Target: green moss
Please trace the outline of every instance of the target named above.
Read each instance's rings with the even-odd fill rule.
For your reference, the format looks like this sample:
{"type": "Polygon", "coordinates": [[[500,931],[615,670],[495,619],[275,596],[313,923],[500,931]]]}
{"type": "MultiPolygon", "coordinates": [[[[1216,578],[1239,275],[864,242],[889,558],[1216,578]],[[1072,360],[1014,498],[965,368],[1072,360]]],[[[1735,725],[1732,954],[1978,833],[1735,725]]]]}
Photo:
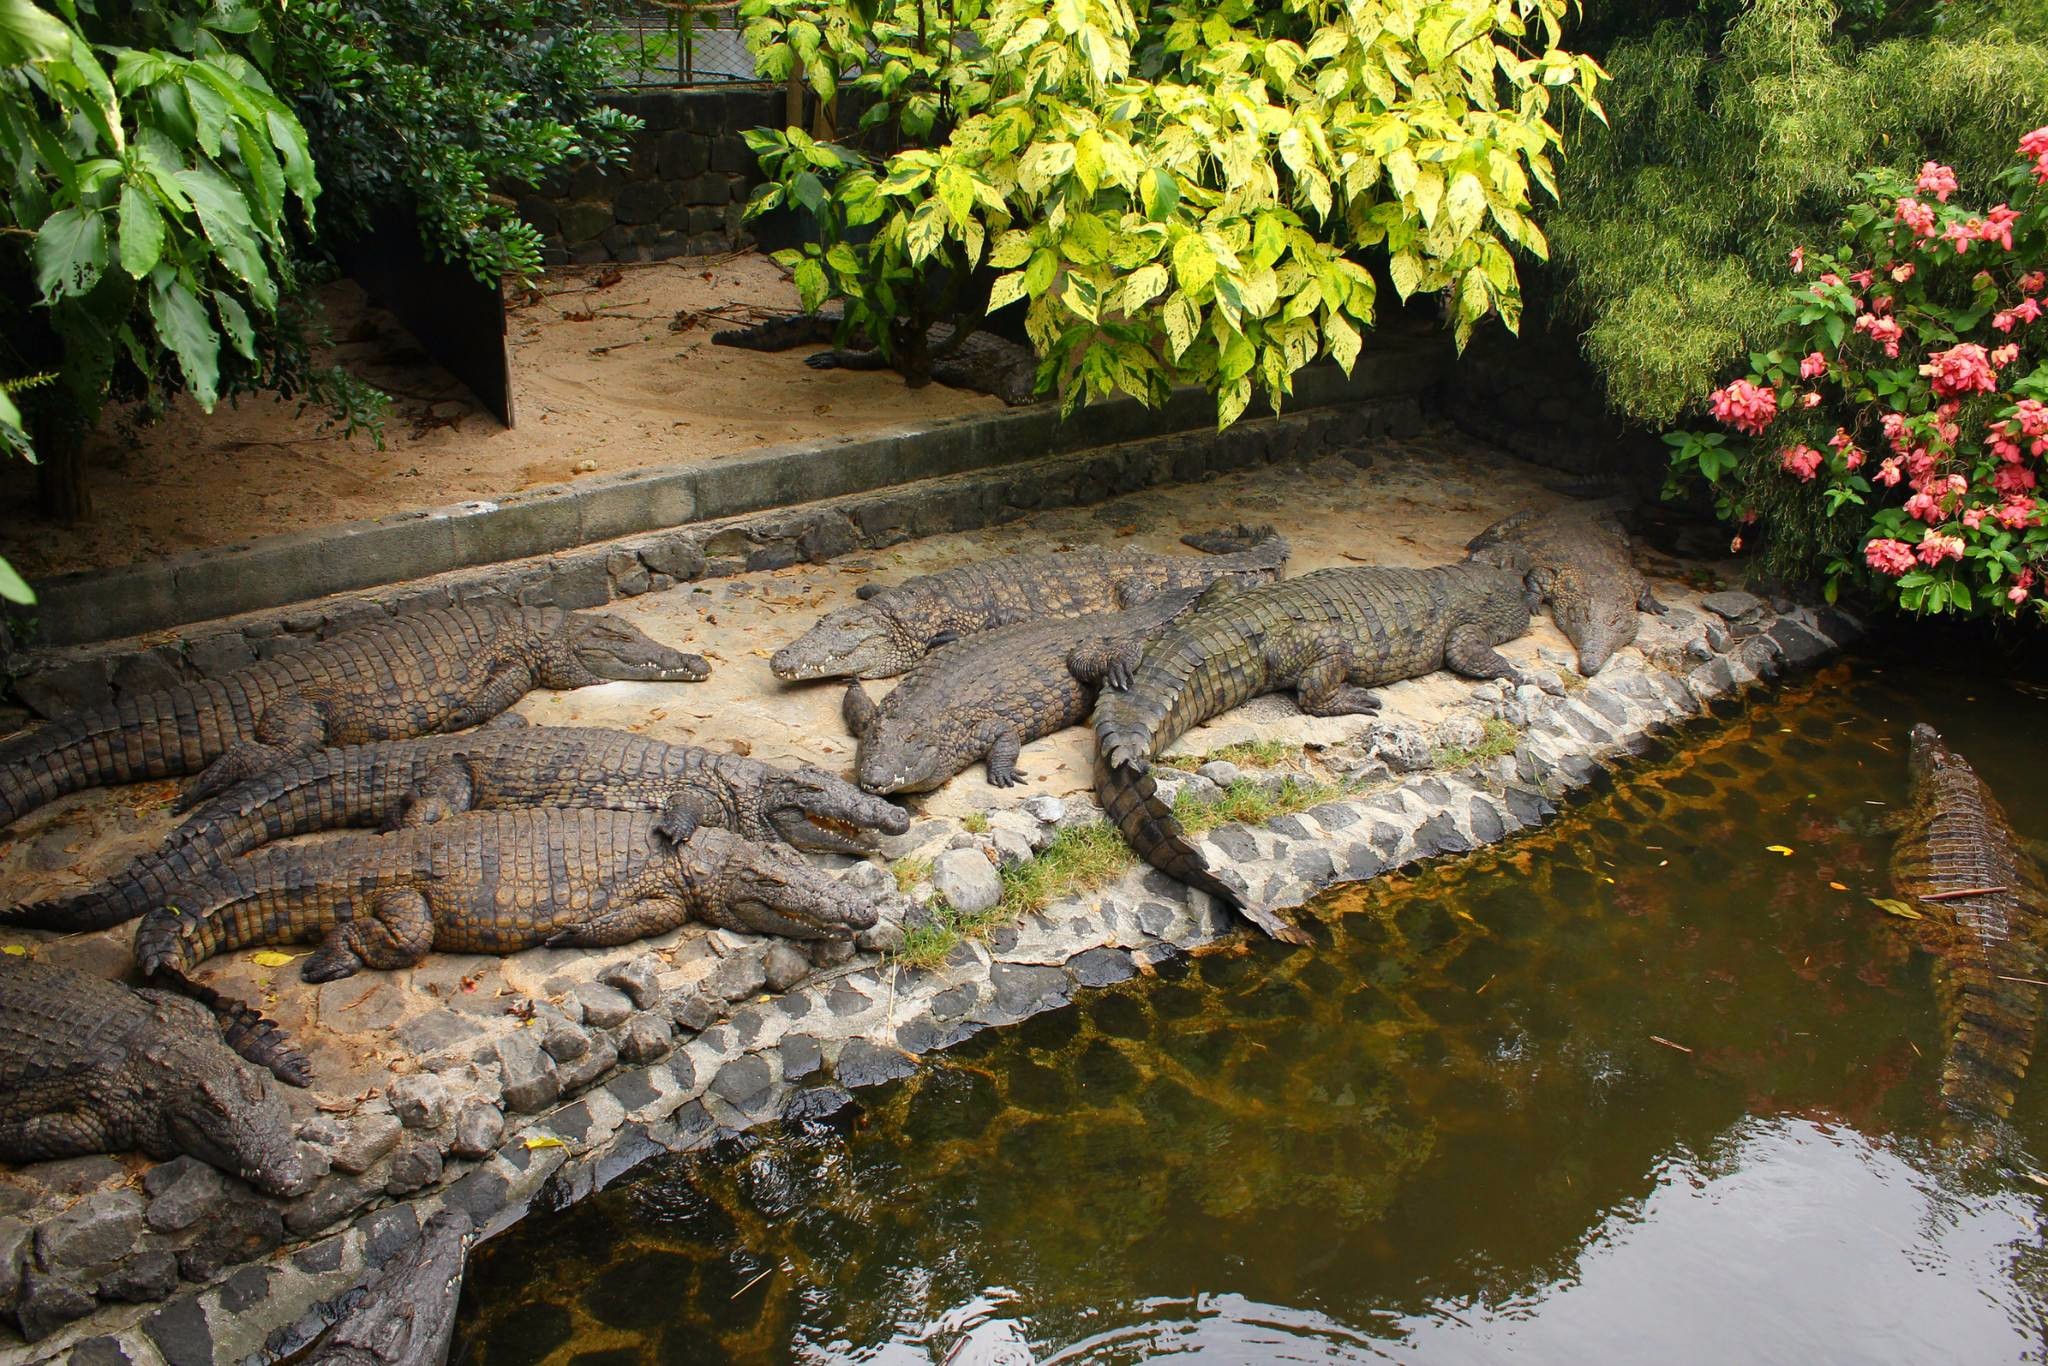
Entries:
{"type": "Polygon", "coordinates": [[[1289,776],[1275,790],[1251,779],[1240,779],[1215,796],[1181,793],[1174,804],[1175,815],[1188,834],[1197,834],[1226,823],[1256,824],[1347,796],[1350,789],[1342,785],[1289,776]]]}
{"type": "Polygon", "coordinates": [[[1440,746],[1433,753],[1433,762],[1437,768],[1454,769],[1476,762],[1501,756],[1513,752],[1519,742],[1521,732],[1517,727],[1500,718],[1490,718],[1485,722],[1483,739],[1472,748],[1440,746]]]}
{"type": "Polygon", "coordinates": [[[940,900],[933,903],[934,919],[907,931],[903,945],[894,958],[904,966],[914,968],[931,968],[942,962],[960,942],[960,934],[954,924],[951,910],[940,900]]]}
{"type": "Polygon", "coordinates": [[[988,831],[990,823],[987,813],[979,811],[967,813],[962,819],[962,823],[965,830],[975,834],[982,834],[988,831]]]}

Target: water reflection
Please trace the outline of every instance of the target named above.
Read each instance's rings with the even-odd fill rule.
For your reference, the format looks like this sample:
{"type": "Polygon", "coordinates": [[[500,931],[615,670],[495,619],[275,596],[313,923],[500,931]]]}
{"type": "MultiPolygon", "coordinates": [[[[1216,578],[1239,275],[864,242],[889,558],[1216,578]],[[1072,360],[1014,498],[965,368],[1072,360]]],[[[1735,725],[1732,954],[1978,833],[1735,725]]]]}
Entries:
{"type": "Polygon", "coordinates": [[[1886,892],[1879,813],[1904,795],[1904,726],[1930,711],[2002,792],[2026,834],[2048,814],[2028,783],[2048,749],[1919,677],[1837,671],[1664,757],[1546,832],[1462,864],[1341,894],[1328,903],[1330,943],[1310,953],[1240,945],[966,1046],[879,1093],[843,1128],[733,1140],[706,1157],[661,1166],[557,1218],[534,1220],[479,1252],[468,1289],[457,1359],[485,1363],[1138,1361],[1166,1355],[1213,1361],[2003,1361],[2042,1355],[2040,1185],[2030,1173],[2043,1122],[2042,1086],[2023,1096],[1997,1164],[1954,1170],[1937,1145],[1931,1098],[1940,1041],[1924,964],[1866,899],[1886,892]]]}

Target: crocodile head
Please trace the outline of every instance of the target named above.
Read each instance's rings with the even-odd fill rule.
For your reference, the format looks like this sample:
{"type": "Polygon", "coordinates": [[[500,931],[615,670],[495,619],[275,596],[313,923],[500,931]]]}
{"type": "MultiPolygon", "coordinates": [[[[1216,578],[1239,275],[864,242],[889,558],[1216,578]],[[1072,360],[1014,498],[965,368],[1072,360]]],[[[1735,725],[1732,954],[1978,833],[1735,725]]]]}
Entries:
{"type": "Polygon", "coordinates": [[[1590,582],[1577,567],[1564,566],[1551,575],[1542,587],[1554,622],[1576,649],[1581,675],[1589,678],[1597,674],[1614,653],[1635,640],[1639,625],[1637,593],[1629,592],[1627,584],[1590,582]]]}
{"type": "Polygon", "coordinates": [[[881,794],[917,793],[935,790],[962,769],[927,726],[901,714],[878,716],[860,742],[857,781],[865,791],[881,794]]]}
{"type": "Polygon", "coordinates": [[[771,670],[783,680],[798,681],[844,677],[875,678],[892,676],[910,668],[923,653],[907,638],[899,621],[867,603],[837,609],[825,615],[795,641],[777,651],[770,660],[771,670]]]}
{"type": "Polygon", "coordinates": [[[291,1116],[268,1074],[226,1051],[215,1038],[203,1041],[180,1040],[151,1055],[162,1080],[163,1123],[171,1147],[242,1179],[268,1194],[286,1197],[302,1194],[311,1184],[303,1152],[294,1135],[291,1116]]]}
{"type": "Polygon", "coordinates": [[[876,831],[894,836],[908,830],[909,816],[902,808],[859,790],[851,784],[815,768],[807,767],[790,772],[776,772],[766,780],[762,797],[762,813],[784,841],[796,848],[816,852],[858,854],[873,849],[876,831]]]}
{"type": "Polygon", "coordinates": [[[702,827],[691,836],[684,849],[699,866],[696,890],[703,920],[732,930],[802,939],[847,938],[877,922],[877,909],[872,902],[785,848],[752,842],[714,828],[702,827]]]}
{"type": "Polygon", "coordinates": [[[1909,739],[1909,773],[1916,783],[1946,768],[1962,765],[1964,761],[1949,747],[1936,729],[1925,723],[1917,723],[1912,728],[1909,739]]]}
{"type": "Polygon", "coordinates": [[[578,661],[589,671],[604,679],[631,681],[698,681],[709,677],[710,667],[701,656],[680,652],[658,643],[622,619],[608,614],[577,613],[569,615],[568,646],[578,661]]]}

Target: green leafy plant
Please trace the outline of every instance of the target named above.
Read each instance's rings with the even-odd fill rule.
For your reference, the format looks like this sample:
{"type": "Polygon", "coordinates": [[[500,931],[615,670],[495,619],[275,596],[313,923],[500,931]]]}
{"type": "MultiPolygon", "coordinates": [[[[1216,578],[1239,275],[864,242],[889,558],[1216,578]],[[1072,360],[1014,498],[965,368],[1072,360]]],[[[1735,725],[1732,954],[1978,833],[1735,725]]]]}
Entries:
{"type": "Polygon", "coordinates": [[[1774,565],[1787,573],[1824,569],[1830,600],[1850,581],[1913,613],[2013,613],[2040,608],[2036,591],[2048,565],[2048,537],[2038,472],[2048,453],[2048,124],[2019,138],[2019,162],[1967,190],[1952,168],[1930,161],[1911,179],[1887,171],[1867,172],[1831,246],[1797,246],[1789,259],[1797,281],[1781,289],[1776,343],[1751,355],[1748,373],[1713,391],[1709,408],[1735,436],[1686,432],[1669,437],[1677,477],[1696,476],[1713,489],[1721,515],[1741,525],[1761,521],[1769,533],[1774,565]]]}
{"type": "Polygon", "coordinates": [[[261,8],[224,0],[201,12],[103,13],[63,0],[52,13],[24,0],[0,0],[0,149],[13,173],[0,193],[0,231],[5,231],[9,360],[19,372],[54,369],[58,380],[33,398],[21,446],[32,436],[46,468],[46,502],[60,515],[83,515],[88,506],[80,464],[84,436],[112,391],[118,372],[153,398],[181,386],[209,410],[222,394],[224,366],[258,361],[257,327],[274,312],[293,275],[287,236],[293,221],[309,226],[318,189],[302,127],[251,58],[269,45],[261,8]],[[111,40],[153,37],[165,46],[133,48],[111,40]]]}
{"type": "Polygon", "coordinates": [[[745,0],[748,40],[766,77],[801,72],[822,99],[849,89],[868,103],[861,123],[896,149],[885,155],[816,140],[798,128],[750,133],[768,180],[748,207],[753,214],[788,204],[816,217],[816,239],[786,255],[807,308],[835,298],[916,383],[927,371],[925,323],[951,316],[963,338],[975,320],[961,305],[964,280],[979,266],[996,270],[988,311],[1023,303],[1043,386],[1058,388],[1067,409],[1119,391],[1156,404],[1175,383],[1198,382],[1215,392],[1220,424],[1236,420],[1257,392],[1278,404],[1299,367],[1326,354],[1348,369],[1375,314],[1376,281],[1356,255],[1377,251],[1399,296],[1444,291],[1461,345],[1481,317],[1519,318],[1515,247],[1541,258],[1547,244],[1530,215],[1532,187],[1554,191],[1552,96],[1567,88],[1592,111],[1601,68],[1559,47],[1568,0],[1399,0],[1350,8],[1318,0],[1198,5],[1065,0],[1050,7],[1021,0],[745,0]]]}

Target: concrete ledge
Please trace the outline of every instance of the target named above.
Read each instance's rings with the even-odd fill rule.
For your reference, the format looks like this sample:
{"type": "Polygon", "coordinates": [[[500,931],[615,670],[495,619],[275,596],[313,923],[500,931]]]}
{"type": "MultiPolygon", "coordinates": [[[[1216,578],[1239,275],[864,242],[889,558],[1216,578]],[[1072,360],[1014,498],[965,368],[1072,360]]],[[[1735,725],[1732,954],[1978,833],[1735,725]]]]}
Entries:
{"type": "MultiPolygon", "coordinates": [[[[1049,404],[930,424],[893,428],[837,442],[780,445],[716,464],[646,470],[371,521],[353,522],[140,564],[61,575],[37,582],[36,635],[23,645],[64,647],[95,643],[483,566],[549,554],[604,540],[1010,465],[1052,454],[1210,428],[1214,403],[1202,391],[1180,390],[1158,411],[1124,399],[1093,406],[1069,423],[1049,404]]],[[[1447,365],[1447,350],[1438,342],[1388,339],[1362,354],[1349,378],[1329,365],[1298,374],[1289,414],[1428,390],[1447,365]]]]}

